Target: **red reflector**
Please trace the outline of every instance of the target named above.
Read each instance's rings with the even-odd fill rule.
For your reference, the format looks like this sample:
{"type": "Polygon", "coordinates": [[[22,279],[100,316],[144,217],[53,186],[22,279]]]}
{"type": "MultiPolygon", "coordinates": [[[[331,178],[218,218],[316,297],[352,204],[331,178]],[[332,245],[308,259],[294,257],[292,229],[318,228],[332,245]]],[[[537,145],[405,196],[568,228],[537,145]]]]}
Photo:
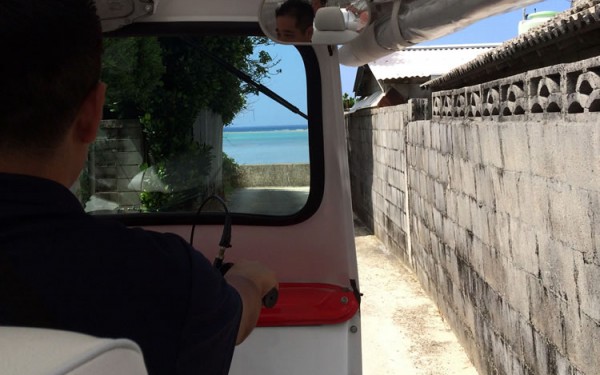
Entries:
{"type": "Polygon", "coordinates": [[[279,288],[279,296],[277,304],[272,308],[268,309],[263,307],[257,325],[261,327],[284,326],[324,325],[342,323],[352,318],[357,312],[359,305],[352,291],[335,285],[312,283],[280,283],[279,288]]]}

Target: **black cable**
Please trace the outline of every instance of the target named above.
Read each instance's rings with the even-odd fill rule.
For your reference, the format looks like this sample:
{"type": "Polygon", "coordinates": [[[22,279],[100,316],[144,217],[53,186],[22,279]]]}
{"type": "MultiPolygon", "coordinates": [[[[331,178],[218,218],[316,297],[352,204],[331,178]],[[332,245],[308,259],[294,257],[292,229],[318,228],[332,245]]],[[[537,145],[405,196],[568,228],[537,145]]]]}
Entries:
{"type": "MultiPolygon", "coordinates": [[[[196,217],[200,214],[205,205],[211,200],[216,200],[220,202],[224,210],[225,217],[222,235],[219,245],[222,248],[231,248],[231,232],[232,222],[230,213],[226,204],[224,200],[220,197],[216,195],[211,195],[205,199],[199,207],[196,213],[196,217]]],[[[196,223],[195,219],[191,229],[190,240],[189,242],[192,247],[196,223]]]]}
{"type": "MultiPolygon", "coordinates": [[[[212,265],[224,275],[233,265],[233,263],[223,263],[224,261],[225,250],[231,247],[231,216],[224,200],[220,197],[216,195],[211,195],[203,201],[196,212],[196,216],[198,216],[204,207],[210,200],[214,199],[220,202],[223,207],[225,216],[223,230],[219,246],[219,252],[212,265]]],[[[279,294],[277,288],[272,288],[262,299],[262,304],[268,308],[272,308],[277,303],[279,294]]],[[[193,241],[196,221],[195,219],[191,229],[190,240],[190,245],[193,246],[193,241]]]]}

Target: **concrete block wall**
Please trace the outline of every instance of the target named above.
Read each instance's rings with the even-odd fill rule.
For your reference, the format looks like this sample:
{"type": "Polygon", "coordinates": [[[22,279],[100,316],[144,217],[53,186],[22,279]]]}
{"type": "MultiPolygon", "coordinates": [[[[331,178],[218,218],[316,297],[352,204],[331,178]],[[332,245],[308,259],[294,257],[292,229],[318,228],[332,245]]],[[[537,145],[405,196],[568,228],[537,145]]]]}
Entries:
{"type": "MultiPolygon", "coordinates": [[[[561,65],[463,89],[434,93],[432,100],[433,120],[408,122],[399,136],[405,143],[407,189],[402,191],[407,203],[408,224],[395,230],[405,230],[410,257],[400,256],[415,272],[424,287],[434,299],[460,339],[480,374],[600,374],[600,167],[600,57],[576,63],[561,65]]],[[[364,159],[368,159],[369,147],[359,150],[351,129],[357,116],[363,124],[377,124],[374,119],[379,112],[349,117],[350,147],[364,159]]],[[[376,212],[385,210],[386,195],[378,199],[374,192],[371,201],[360,203],[376,212]]],[[[351,154],[352,186],[368,178],[356,172],[358,156],[351,154]]],[[[368,199],[364,192],[354,199],[368,199]]],[[[395,253],[407,248],[400,245],[395,253]]],[[[402,116],[387,121],[398,122],[402,116]]]]}
{"type": "Polygon", "coordinates": [[[96,142],[92,146],[89,161],[89,173],[91,188],[90,193],[101,199],[118,204],[121,208],[126,209],[130,208],[139,209],[140,204],[139,193],[130,191],[128,184],[140,171],[140,166],[143,161],[143,139],[141,126],[138,120],[103,120],[100,126],[96,142]]]}
{"type": "Polygon", "coordinates": [[[291,163],[289,164],[275,164],[253,165],[240,165],[241,177],[241,187],[297,187],[310,186],[310,165],[301,163],[291,163]]]}
{"type": "Polygon", "coordinates": [[[396,255],[406,262],[410,263],[410,252],[408,244],[408,220],[406,206],[406,172],[405,127],[416,103],[412,102],[401,106],[363,110],[347,117],[348,148],[353,207],[354,211],[361,219],[396,255]]]}

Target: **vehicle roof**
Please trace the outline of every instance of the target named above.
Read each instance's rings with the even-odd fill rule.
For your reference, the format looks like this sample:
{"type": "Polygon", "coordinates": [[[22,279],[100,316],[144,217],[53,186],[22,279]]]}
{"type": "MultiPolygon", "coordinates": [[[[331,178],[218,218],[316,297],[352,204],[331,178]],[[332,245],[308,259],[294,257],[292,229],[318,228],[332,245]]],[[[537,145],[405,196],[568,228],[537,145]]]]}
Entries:
{"type": "Polygon", "coordinates": [[[155,14],[145,19],[141,22],[238,22],[257,22],[262,1],[258,0],[155,0],[156,8],[155,14]]]}

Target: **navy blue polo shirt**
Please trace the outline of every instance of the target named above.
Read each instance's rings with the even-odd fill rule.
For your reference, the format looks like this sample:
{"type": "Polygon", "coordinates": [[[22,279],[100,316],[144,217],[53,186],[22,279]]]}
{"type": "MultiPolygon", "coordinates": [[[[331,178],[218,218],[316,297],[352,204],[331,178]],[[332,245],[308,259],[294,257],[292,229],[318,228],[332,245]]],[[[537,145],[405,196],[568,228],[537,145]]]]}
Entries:
{"type": "Polygon", "coordinates": [[[74,195],[63,186],[52,181],[33,177],[0,173],[0,325],[33,326],[68,330],[107,338],[130,338],[141,347],[149,374],[228,374],[241,317],[242,304],[237,291],[228,285],[207,259],[178,236],[125,227],[119,223],[87,215],[74,195]]]}

